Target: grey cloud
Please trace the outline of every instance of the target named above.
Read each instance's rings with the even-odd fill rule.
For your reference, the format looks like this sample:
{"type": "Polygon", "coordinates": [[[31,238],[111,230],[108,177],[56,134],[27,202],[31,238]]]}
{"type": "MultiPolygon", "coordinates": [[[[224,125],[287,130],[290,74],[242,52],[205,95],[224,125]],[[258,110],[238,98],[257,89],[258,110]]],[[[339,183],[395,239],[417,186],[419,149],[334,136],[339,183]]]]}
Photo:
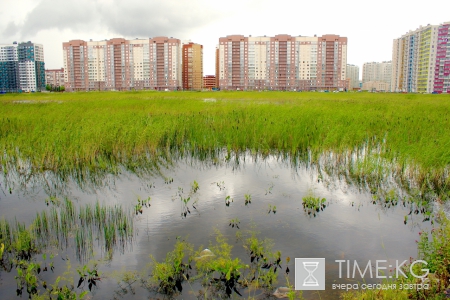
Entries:
{"type": "Polygon", "coordinates": [[[141,37],[170,36],[181,38],[190,31],[205,26],[218,19],[223,13],[214,8],[218,2],[207,0],[151,0],[147,1],[135,0],[122,1],[116,0],[42,0],[27,16],[23,24],[10,23],[7,28],[9,36],[18,31],[24,36],[32,36],[43,30],[50,29],[71,29],[77,31],[95,30],[99,28],[105,28],[110,32],[126,37],[141,37]]]}
{"type": "Polygon", "coordinates": [[[77,28],[84,29],[89,28],[95,18],[96,10],[91,1],[82,0],[74,1],[43,0],[28,14],[21,29],[21,33],[28,36],[33,35],[42,30],[51,29],[64,29],[68,28],[77,29],[77,28]]]}
{"type": "Polygon", "coordinates": [[[8,37],[14,37],[19,32],[20,28],[12,21],[8,23],[8,24],[4,30],[2,34],[3,36],[8,37]]]}

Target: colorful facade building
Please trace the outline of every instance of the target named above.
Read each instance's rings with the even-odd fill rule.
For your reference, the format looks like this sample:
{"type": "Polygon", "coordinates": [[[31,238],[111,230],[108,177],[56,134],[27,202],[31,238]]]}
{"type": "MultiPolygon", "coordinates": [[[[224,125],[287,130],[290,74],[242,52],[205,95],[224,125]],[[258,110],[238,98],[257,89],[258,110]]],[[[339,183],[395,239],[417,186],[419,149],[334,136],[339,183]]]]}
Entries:
{"type": "Polygon", "coordinates": [[[176,90],[181,88],[181,42],[177,39],[165,37],[157,37],[149,39],[141,39],[129,40],[118,38],[102,41],[92,41],[74,40],[63,43],[63,49],[65,80],[65,87],[67,91],[114,90],[150,89],[155,90],[176,90]]]}
{"type": "Polygon", "coordinates": [[[450,22],[448,22],[443,24],[438,27],[438,32],[436,50],[436,59],[434,73],[434,92],[441,93],[450,93],[450,22]]]}
{"type": "Polygon", "coordinates": [[[347,56],[347,38],[336,35],[326,35],[319,37],[296,37],[283,34],[272,37],[246,37],[242,35],[232,35],[220,38],[216,54],[216,75],[220,89],[245,90],[330,90],[349,88],[346,74],[347,56]]]}
{"type": "Polygon", "coordinates": [[[393,66],[392,71],[391,90],[396,92],[443,93],[450,93],[450,31],[449,33],[450,21],[439,25],[433,25],[421,26],[414,31],[410,31],[401,37],[393,41],[393,66]]]}
{"type": "Polygon", "coordinates": [[[45,68],[43,46],[40,44],[36,44],[29,41],[27,42],[19,43],[15,42],[10,45],[0,45],[0,92],[17,92],[21,91],[32,92],[45,90],[45,68]]]}

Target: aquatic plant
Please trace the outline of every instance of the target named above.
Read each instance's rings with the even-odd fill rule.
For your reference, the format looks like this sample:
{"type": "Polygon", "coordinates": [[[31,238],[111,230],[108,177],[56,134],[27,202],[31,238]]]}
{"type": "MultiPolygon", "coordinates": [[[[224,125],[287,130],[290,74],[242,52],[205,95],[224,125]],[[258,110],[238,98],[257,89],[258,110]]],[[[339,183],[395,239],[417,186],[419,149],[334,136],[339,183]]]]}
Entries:
{"type": "Polygon", "coordinates": [[[236,227],[237,229],[241,229],[239,228],[240,220],[237,218],[233,218],[235,219],[231,219],[229,222],[229,226],[233,227],[232,228],[236,227]]]}
{"type": "Polygon", "coordinates": [[[325,198],[315,197],[313,195],[309,195],[302,198],[302,203],[304,211],[309,215],[313,215],[315,217],[317,212],[323,211],[326,207],[327,206],[325,198]]]}
{"type": "Polygon", "coordinates": [[[250,194],[246,194],[244,195],[245,199],[245,205],[248,206],[246,205],[251,204],[251,196],[250,194]]]}
{"type": "Polygon", "coordinates": [[[78,259],[84,260],[93,255],[93,244],[96,239],[106,255],[112,255],[113,249],[117,246],[122,251],[127,243],[134,237],[133,220],[130,213],[119,206],[104,206],[99,203],[86,205],[77,209],[71,200],[65,199],[59,207],[52,207],[49,213],[45,211],[36,214],[35,218],[28,227],[24,224],[16,221],[12,225],[4,219],[0,220],[0,242],[4,244],[9,256],[28,260],[35,254],[50,246],[55,246],[66,248],[74,246],[78,259]]]}
{"type": "Polygon", "coordinates": [[[84,265],[81,267],[77,268],[77,271],[80,277],[78,281],[77,288],[83,287],[82,285],[86,283],[88,284],[89,291],[91,291],[93,287],[97,287],[97,281],[98,283],[101,279],[99,275],[97,263],[96,265],[95,263],[91,269],[88,265],[84,265]]]}
{"type": "Polygon", "coordinates": [[[199,189],[199,185],[197,181],[194,180],[192,184],[191,182],[191,194],[192,194],[196,193],[199,189]]]}
{"type": "Polygon", "coordinates": [[[173,295],[177,293],[181,293],[183,289],[182,284],[185,280],[189,280],[190,274],[193,249],[192,245],[184,241],[177,240],[173,251],[167,253],[166,258],[163,262],[157,262],[153,256],[150,256],[152,263],[151,277],[144,281],[147,288],[155,290],[156,292],[168,295],[173,295]]]}
{"type": "MultiPolygon", "coordinates": [[[[220,298],[229,297],[234,293],[242,296],[238,289],[239,289],[242,272],[248,267],[238,258],[232,258],[231,254],[232,246],[228,243],[226,238],[218,231],[216,229],[216,243],[209,246],[210,251],[215,255],[207,259],[199,259],[195,260],[195,267],[202,281],[206,290],[201,293],[205,294],[209,294],[214,298],[220,298]]],[[[195,256],[199,257],[203,247],[201,247],[195,256]]]]}
{"type": "Polygon", "coordinates": [[[234,199],[230,197],[232,196],[229,195],[225,197],[225,205],[228,207],[233,201],[234,203],[234,199]]]}

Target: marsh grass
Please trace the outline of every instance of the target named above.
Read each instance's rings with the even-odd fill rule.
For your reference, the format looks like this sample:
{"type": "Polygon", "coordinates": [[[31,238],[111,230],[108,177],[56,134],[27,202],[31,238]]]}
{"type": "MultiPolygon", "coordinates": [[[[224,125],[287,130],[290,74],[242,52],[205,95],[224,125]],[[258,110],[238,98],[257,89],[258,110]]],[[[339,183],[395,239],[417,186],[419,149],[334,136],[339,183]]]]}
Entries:
{"type": "Polygon", "coordinates": [[[101,205],[98,201],[94,204],[87,204],[77,208],[70,199],[65,199],[59,207],[52,206],[49,211],[45,210],[38,214],[28,227],[23,223],[16,221],[11,224],[4,219],[0,220],[0,242],[4,244],[9,256],[24,259],[29,259],[35,254],[40,252],[49,247],[56,247],[60,249],[64,249],[74,246],[78,259],[83,262],[94,255],[94,242],[97,241],[97,245],[108,258],[112,258],[113,250],[118,249],[123,252],[134,236],[134,229],[132,213],[118,205],[111,206],[101,205]]]}
{"type": "Polygon", "coordinates": [[[316,161],[323,152],[331,151],[343,157],[363,151],[371,155],[353,167],[353,174],[367,181],[381,180],[385,162],[390,163],[388,170],[398,172],[405,181],[412,177],[416,186],[427,188],[440,195],[449,188],[450,138],[446,129],[450,127],[450,95],[419,95],[352,93],[327,94],[323,93],[252,92],[180,93],[135,92],[112,93],[21,94],[1,95],[0,100],[0,147],[4,150],[0,160],[3,172],[25,165],[34,173],[50,170],[82,180],[95,174],[120,172],[119,165],[131,171],[156,171],[173,156],[194,156],[201,159],[213,158],[225,150],[230,158],[246,151],[262,155],[284,155],[293,161],[316,161]],[[203,102],[204,98],[214,98],[217,102],[203,102]]]}

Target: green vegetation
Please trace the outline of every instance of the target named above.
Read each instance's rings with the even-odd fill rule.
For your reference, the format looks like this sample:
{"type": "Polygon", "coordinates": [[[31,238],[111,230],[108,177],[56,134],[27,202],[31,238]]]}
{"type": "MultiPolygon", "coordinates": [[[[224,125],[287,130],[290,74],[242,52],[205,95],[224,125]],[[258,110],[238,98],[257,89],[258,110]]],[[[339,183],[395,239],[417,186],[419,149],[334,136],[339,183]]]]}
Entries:
{"type": "MultiPolygon", "coordinates": [[[[371,299],[375,300],[390,299],[447,299],[450,292],[450,220],[441,212],[437,217],[440,225],[434,228],[429,232],[421,232],[418,244],[418,258],[427,262],[426,268],[430,270],[426,280],[413,277],[409,269],[411,264],[404,267],[403,272],[407,277],[400,276],[397,278],[385,280],[382,284],[389,285],[397,284],[395,289],[376,289],[344,293],[341,297],[346,300],[355,299],[371,299]],[[418,288],[427,283],[428,288],[418,288]],[[408,288],[399,288],[404,285],[408,288]]],[[[425,272],[421,270],[424,266],[420,264],[415,264],[412,269],[414,273],[420,276],[425,272]]]]}
{"type": "MultiPolygon", "coordinates": [[[[271,239],[260,239],[256,231],[245,231],[239,230],[236,234],[237,239],[248,255],[247,262],[242,259],[232,255],[233,246],[223,234],[215,229],[215,242],[211,242],[207,248],[200,246],[197,251],[193,251],[193,246],[184,240],[177,239],[173,251],[168,252],[164,261],[157,261],[152,255],[149,268],[138,272],[122,271],[115,275],[120,289],[119,294],[124,295],[130,292],[134,294],[137,286],[152,292],[166,295],[170,298],[179,296],[183,290],[183,283],[188,286],[190,294],[197,293],[198,299],[217,299],[232,298],[244,295],[246,299],[259,299],[263,296],[268,297],[274,293],[278,275],[282,272],[282,260],[280,251],[273,252],[271,239]],[[195,282],[200,282],[202,287],[200,291],[194,291],[191,286],[195,282]]],[[[289,295],[290,299],[302,299],[301,294],[294,291],[286,274],[287,288],[281,288],[285,294],[289,295]]],[[[286,265],[285,273],[289,274],[289,269],[286,265]]],[[[230,221],[234,224],[238,223],[237,219],[230,221]]],[[[287,264],[290,258],[286,258],[287,264]]]]}
{"type": "MultiPolygon", "coordinates": [[[[14,181],[25,182],[32,176],[55,176],[56,180],[42,184],[49,197],[44,201],[49,207],[37,214],[30,224],[0,220],[0,267],[16,268],[17,295],[25,289],[31,298],[70,299],[83,298],[87,292],[77,293],[71,282],[73,275],[58,277],[53,285],[42,280],[41,272],[47,271],[46,262],[36,261],[36,255],[51,247],[61,249],[73,246],[79,260],[84,261],[92,256],[95,240],[106,258],[111,258],[117,245],[122,251],[134,234],[132,213],[143,213],[143,207],[150,206],[150,199],[138,199],[134,209],[127,212],[118,206],[102,206],[98,202],[77,208],[70,200],[56,198],[51,189],[70,177],[80,185],[99,184],[107,174],[120,174],[122,168],[137,174],[159,173],[160,168],[171,164],[172,160],[187,157],[218,163],[221,156],[228,161],[244,152],[263,157],[270,155],[290,160],[294,164],[315,165],[323,182],[331,174],[365,187],[373,194],[373,204],[388,208],[399,205],[408,206],[411,214],[423,214],[425,222],[438,220],[437,228],[420,236],[418,258],[429,262],[430,274],[430,290],[375,290],[343,294],[343,299],[442,299],[449,288],[450,270],[450,223],[444,215],[434,216],[430,201],[444,202],[450,198],[450,134],[450,95],[343,93],[239,92],[190,93],[186,92],[92,92],[88,93],[45,93],[0,95],[0,170],[5,177],[3,190],[12,193],[14,181]],[[408,197],[402,197],[384,184],[393,178],[397,185],[408,190],[408,197]],[[203,101],[213,98],[217,101],[203,101]]],[[[142,275],[128,271],[120,280],[122,291],[132,290],[135,283],[140,282],[145,289],[172,296],[182,292],[182,283],[198,280],[202,283],[199,299],[209,299],[241,295],[243,290],[268,295],[273,292],[281,267],[281,252],[272,252],[270,241],[258,239],[254,233],[243,233],[237,218],[230,221],[249,256],[249,262],[231,256],[232,247],[224,236],[217,232],[216,243],[194,253],[193,246],[180,240],[162,263],[152,259],[152,271],[142,275]]],[[[94,288],[100,279],[96,266],[78,268],[79,278],[78,287],[94,288]]],[[[184,196],[182,188],[177,189],[183,218],[190,213],[189,202],[196,210],[194,196],[201,187],[193,180],[188,196],[184,196]]],[[[327,206],[326,199],[309,195],[302,199],[304,211],[313,216],[327,206]]],[[[417,278],[411,276],[386,282],[400,284],[418,284],[417,278]]],[[[286,288],[278,290],[292,299],[297,297],[286,275],[286,288]]],[[[229,206],[234,200],[227,194],[224,205],[229,206]]],[[[226,187],[223,181],[214,183],[222,191],[226,187]]],[[[251,195],[245,194],[245,205],[251,204],[251,195]]],[[[268,212],[277,213],[276,206],[269,205],[268,212]]],[[[271,194],[275,185],[271,184],[264,194],[271,194]]],[[[173,178],[165,178],[166,185],[174,182],[173,178]]],[[[289,274],[289,257],[284,273],[289,274]]],[[[404,224],[410,220],[406,214],[404,224]]],[[[53,271],[53,261],[48,266],[53,271]]]]}
{"type": "Polygon", "coordinates": [[[324,210],[325,209],[327,205],[326,200],[325,198],[315,197],[311,192],[309,195],[302,198],[302,203],[304,212],[315,217],[317,213],[324,210]]]}
{"type": "Polygon", "coordinates": [[[0,218],[0,242],[4,251],[4,260],[9,262],[15,259],[29,260],[36,254],[48,248],[55,247],[65,249],[73,246],[80,262],[93,256],[94,246],[94,241],[97,241],[103,252],[108,258],[112,258],[115,246],[122,250],[130,242],[134,235],[133,220],[130,213],[118,206],[110,206],[102,205],[98,202],[94,204],[87,204],[77,209],[69,199],[65,199],[59,207],[52,207],[37,214],[29,226],[16,221],[12,223],[0,218]]]}
{"type": "Polygon", "coordinates": [[[0,159],[3,172],[19,168],[25,164],[35,172],[51,170],[77,177],[85,177],[94,172],[118,172],[117,166],[121,165],[133,171],[144,169],[157,170],[159,165],[165,163],[171,155],[190,155],[200,158],[214,157],[224,149],[230,153],[249,151],[255,154],[284,154],[295,161],[302,160],[315,162],[325,151],[333,151],[344,163],[350,152],[361,153],[359,162],[351,165],[352,174],[364,180],[381,178],[383,166],[382,162],[390,162],[389,170],[400,177],[413,177],[416,186],[433,190],[440,196],[442,190],[448,190],[449,178],[445,174],[450,161],[450,136],[446,133],[450,125],[450,95],[344,93],[238,92],[184,93],[132,92],[114,93],[114,92],[47,94],[43,93],[2,95],[0,99],[0,147],[4,152],[0,159]],[[204,102],[203,98],[215,98],[217,102],[204,102]]]}

